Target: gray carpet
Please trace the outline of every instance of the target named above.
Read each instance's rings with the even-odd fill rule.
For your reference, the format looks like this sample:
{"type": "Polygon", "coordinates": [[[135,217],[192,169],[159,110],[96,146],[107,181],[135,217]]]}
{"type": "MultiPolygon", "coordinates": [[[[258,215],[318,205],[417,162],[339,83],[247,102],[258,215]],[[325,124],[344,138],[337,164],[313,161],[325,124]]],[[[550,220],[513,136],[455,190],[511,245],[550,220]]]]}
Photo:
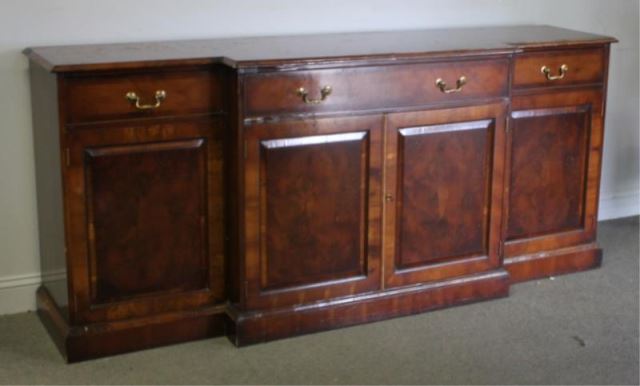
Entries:
{"type": "Polygon", "coordinates": [[[605,251],[605,260],[602,269],[523,284],[513,287],[509,298],[279,341],[237,349],[225,337],[172,346],[69,365],[65,365],[34,313],[0,316],[0,384],[43,383],[180,384],[234,383],[271,384],[615,384],[639,384],[638,217],[600,223],[599,240],[605,251]]]}

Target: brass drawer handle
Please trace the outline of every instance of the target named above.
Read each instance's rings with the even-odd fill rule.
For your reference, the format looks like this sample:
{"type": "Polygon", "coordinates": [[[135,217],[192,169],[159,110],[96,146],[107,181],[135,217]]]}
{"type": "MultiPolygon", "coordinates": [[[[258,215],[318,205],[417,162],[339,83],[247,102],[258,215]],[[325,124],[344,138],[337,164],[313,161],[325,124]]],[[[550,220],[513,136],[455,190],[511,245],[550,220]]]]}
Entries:
{"type": "Polygon", "coordinates": [[[166,92],[163,90],[159,90],[155,92],[155,104],[140,104],[141,99],[135,92],[131,91],[126,93],[125,97],[130,103],[134,105],[137,109],[142,110],[156,109],[156,108],[160,107],[161,103],[166,99],[166,92]]]}
{"type": "Polygon", "coordinates": [[[439,88],[441,92],[448,94],[449,93],[459,92],[462,91],[463,86],[467,83],[467,78],[463,75],[464,76],[460,76],[456,82],[456,88],[447,88],[447,85],[445,81],[441,78],[436,79],[435,83],[438,88],[439,88]]]}
{"type": "Polygon", "coordinates": [[[545,75],[546,79],[551,81],[556,80],[562,79],[565,75],[569,69],[567,65],[566,64],[562,64],[559,69],[559,71],[558,75],[551,75],[551,70],[550,68],[546,66],[542,66],[541,69],[541,73],[545,75]]]}
{"type": "Polygon", "coordinates": [[[322,87],[321,92],[321,97],[318,99],[309,99],[307,90],[303,87],[297,88],[297,94],[302,97],[302,101],[306,104],[318,104],[326,100],[327,97],[331,94],[332,90],[331,86],[325,85],[327,86],[322,87]]]}

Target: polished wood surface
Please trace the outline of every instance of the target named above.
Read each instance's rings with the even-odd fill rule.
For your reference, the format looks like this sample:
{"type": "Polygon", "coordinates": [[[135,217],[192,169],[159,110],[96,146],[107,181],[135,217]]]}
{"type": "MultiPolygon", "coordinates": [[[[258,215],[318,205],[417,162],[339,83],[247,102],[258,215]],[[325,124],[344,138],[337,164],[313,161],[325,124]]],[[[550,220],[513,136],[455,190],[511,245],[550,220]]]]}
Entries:
{"type": "Polygon", "coordinates": [[[523,26],[204,40],[198,41],[34,48],[26,50],[30,62],[43,285],[37,293],[39,316],[69,362],[226,333],[238,346],[505,296],[512,283],[595,268],[601,264],[602,252],[595,241],[609,53],[609,46],[615,39],[545,26],[523,26]],[[142,104],[153,104],[160,89],[167,95],[155,108],[139,109],[124,95],[134,91],[142,104]]]}
{"type": "Polygon", "coordinates": [[[302,303],[370,291],[380,287],[380,253],[382,117],[368,117],[315,119],[258,125],[246,129],[247,155],[245,162],[245,221],[246,307],[260,308],[302,303]]]}
{"type": "Polygon", "coordinates": [[[586,83],[602,83],[604,73],[603,69],[608,58],[604,56],[604,48],[599,47],[595,49],[559,50],[532,52],[520,55],[515,59],[514,78],[513,83],[514,87],[531,87],[551,85],[564,85],[586,83]],[[558,76],[562,65],[566,65],[568,69],[562,79],[549,80],[541,70],[543,66],[549,67],[551,76],[558,76]]]}
{"type": "Polygon", "coordinates": [[[184,71],[175,71],[155,72],[151,71],[109,74],[98,76],[74,76],[66,78],[67,111],[69,123],[91,122],[120,119],[128,119],[197,114],[206,114],[222,110],[222,91],[219,71],[209,68],[197,68],[184,71]],[[165,91],[166,98],[157,109],[139,110],[124,97],[129,92],[135,92],[141,99],[141,104],[153,104],[156,91],[165,91]]]}
{"type": "Polygon", "coordinates": [[[222,63],[232,67],[269,67],[297,62],[309,65],[336,62],[346,65],[348,60],[375,60],[418,59],[436,55],[463,56],[480,54],[513,52],[524,49],[593,44],[603,44],[615,42],[614,38],[544,25],[528,25],[522,26],[455,28],[398,31],[352,32],[290,36],[273,36],[181,41],[77,45],[28,48],[25,52],[32,60],[48,70],[65,72],[184,65],[222,63]]]}
{"type": "Polygon", "coordinates": [[[399,269],[476,254],[487,254],[487,238],[491,155],[492,151],[493,123],[488,120],[482,120],[404,128],[399,130],[400,166],[399,176],[401,187],[398,196],[398,248],[396,254],[396,265],[399,269]],[[450,234],[457,234],[461,238],[451,239],[450,234]]]}
{"type": "Polygon", "coordinates": [[[265,270],[262,285],[265,289],[312,283],[364,274],[365,260],[366,234],[362,232],[366,227],[366,202],[368,141],[364,132],[351,133],[301,137],[261,141],[263,184],[262,190],[265,219],[262,225],[265,229],[265,270]]]}
{"type": "Polygon", "coordinates": [[[61,353],[68,362],[74,362],[148,348],[224,335],[227,318],[223,307],[217,306],[186,311],[151,315],[144,319],[133,319],[121,321],[110,321],[80,326],[70,325],[45,287],[40,287],[36,294],[36,298],[38,309],[38,315],[61,353]]]}
{"type": "Polygon", "coordinates": [[[602,93],[600,87],[576,91],[560,91],[513,97],[512,101],[511,124],[508,158],[509,191],[505,239],[505,258],[561,248],[595,241],[597,221],[598,192],[603,133],[602,93]]]}
{"type": "Polygon", "coordinates": [[[207,305],[224,299],[224,235],[222,138],[224,132],[219,118],[199,117],[174,121],[141,121],[104,123],[100,125],[72,129],[67,143],[69,159],[63,170],[66,174],[67,230],[69,274],[73,279],[73,301],[71,305],[76,322],[93,322],[122,319],[207,305]],[[106,296],[116,296],[116,301],[96,304],[96,294],[101,284],[106,296]],[[97,158],[103,165],[96,165],[97,158]]]}
{"type": "Polygon", "coordinates": [[[541,234],[572,230],[581,227],[583,222],[584,182],[588,140],[588,106],[560,108],[534,112],[512,112],[512,144],[510,177],[509,220],[507,228],[507,240],[522,238],[530,238],[541,234]]]}
{"type": "Polygon", "coordinates": [[[456,305],[505,297],[509,295],[509,276],[502,268],[493,271],[446,280],[369,293],[358,297],[356,301],[340,299],[323,303],[311,303],[304,306],[284,307],[265,311],[241,313],[232,308],[229,313],[231,319],[227,333],[233,343],[240,346],[273,340],[301,334],[332,329],[434,310],[456,305]]]}
{"type": "Polygon", "coordinates": [[[85,159],[89,229],[92,303],[106,303],[147,294],[202,289],[207,288],[208,254],[206,248],[206,172],[206,146],[202,138],[189,140],[115,146],[93,147],[85,148],[85,159]],[[145,260],[138,256],[149,256],[145,260]]]}
{"type": "Polygon", "coordinates": [[[61,165],[64,154],[61,144],[60,131],[60,114],[54,101],[58,98],[58,80],[46,71],[38,66],[30,66],[31,88],[31,102],[33,126],[33,138],[35,162],[35,175],[37,199],[40,263],[40,269],[42,273],[42,286],[47,289],[59,307],[61,315],[68,320],[67,312],[69,300],[69,296],[67,284],[67,266],[65,236],[65,213],[63,205],[64,197],[61,165]]]}
{"type": "Polygon", "coordinates": [[[502,193],[504,138],[504,120],[507,105],[503,102],[488,105],[392,114],[387,119],[385,186],[385,248],[384,259],[387,286],[397,286],[439,280],[488,270],[499,266],[500,228],[502,216],[502,193]]]}
{"type": "Polygon", "coordinates": [[[407,65],[370,66],[345,69],[325,69],[309,71],[284,72],[246,76],[244,84],[245,90],[245,114],[250,117],[298,113],[369,110],[425,105],[426,104],[460,102],[475,98],[494,98],[507,95],[509,61],[505,58],[493,60],[478,60],[413,64],[407,65]],[[301,87],[307,89],[313,98],[319,98],[321,88],[328,85],[332,88],[332,92],[322,104],[305,104],[296,92],[301,87]],[[435,82],[440,78],[453,87],[462,75],[468,80],[460,92],[447,94],[440,91],[435,82]]]}

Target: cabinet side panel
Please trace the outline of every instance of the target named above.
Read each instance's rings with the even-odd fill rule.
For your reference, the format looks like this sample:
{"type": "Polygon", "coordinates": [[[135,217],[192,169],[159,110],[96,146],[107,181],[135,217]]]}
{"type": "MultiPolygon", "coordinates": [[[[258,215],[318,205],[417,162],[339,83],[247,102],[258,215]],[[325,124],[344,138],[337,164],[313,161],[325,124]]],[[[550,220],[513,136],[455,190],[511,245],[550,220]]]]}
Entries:
{"type": "Polygon", "coordinates": [[[48,72],[36,65],[30,65],[31,100],[32,104],[32,117],[37,193],[38,226],[39,236],[39,248],[41,263],[42,281],[65,316],[68,303],[65,250],[63,195],[61,164],[60,136],[58,106],[58,91],[56,75],[48,72]]]}

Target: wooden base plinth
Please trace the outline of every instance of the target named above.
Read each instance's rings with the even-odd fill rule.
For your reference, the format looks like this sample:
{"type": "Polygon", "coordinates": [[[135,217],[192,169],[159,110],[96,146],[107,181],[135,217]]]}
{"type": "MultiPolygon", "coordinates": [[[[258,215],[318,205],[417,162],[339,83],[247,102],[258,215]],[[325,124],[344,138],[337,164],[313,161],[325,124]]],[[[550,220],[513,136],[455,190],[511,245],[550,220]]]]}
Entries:
{"type": "Polygon", "coordinates": [[[143,318],[91,324],[71,327],[45,287],[40,287],[37,292],[37,297],[38,314],[58,348],[68,362],[74,362],[149,348],[176,343],[224,335],[225,321],[226,317],[223,306],[166,314],[143,318]]]}
{"type": "Polygon", "coordinates": [[[73,362],[170,344],[218,336],[226,334],[233,343],[240,346],[397,317],[458,305],[508,296],[509,288],[512,283],[575,272],[600,267],[603,251],[594,243],[580,246],[515,257],[505,257],[503,268],[479,274],[431,283],[390,289],[378,292],[277,309],[244,312],[230,305],[224,305],[181,312],[171,313],[142,318],[74,326],[69,324],[45,287],[40,287],[37,293],[38,314],[62,354],[69,362],[73,362]]]}
{"type": "Polygon", "coordinates": [[[326,330],[428,311],[445,307],[509,296],[509,280],[507,272],[501,269],[490,272],[433,283],[387,290],[374,293],[293,307],[255,312],[240,312],[231,308],[229,315],[231,320],[228,335],[233,343],[240,346],[319,331],[326,330]]]}
{"type": "Polygon", "coordinates": [[[513,283],[582,271],[599,267],[602,260],[602,251],[597,244],[588,244],[579,246],[555,250],[550,252],[542,252],[533,254],[514,257],[505,257],[504,262],[505,269],[509,272],[511,281],[513,283]]]}

